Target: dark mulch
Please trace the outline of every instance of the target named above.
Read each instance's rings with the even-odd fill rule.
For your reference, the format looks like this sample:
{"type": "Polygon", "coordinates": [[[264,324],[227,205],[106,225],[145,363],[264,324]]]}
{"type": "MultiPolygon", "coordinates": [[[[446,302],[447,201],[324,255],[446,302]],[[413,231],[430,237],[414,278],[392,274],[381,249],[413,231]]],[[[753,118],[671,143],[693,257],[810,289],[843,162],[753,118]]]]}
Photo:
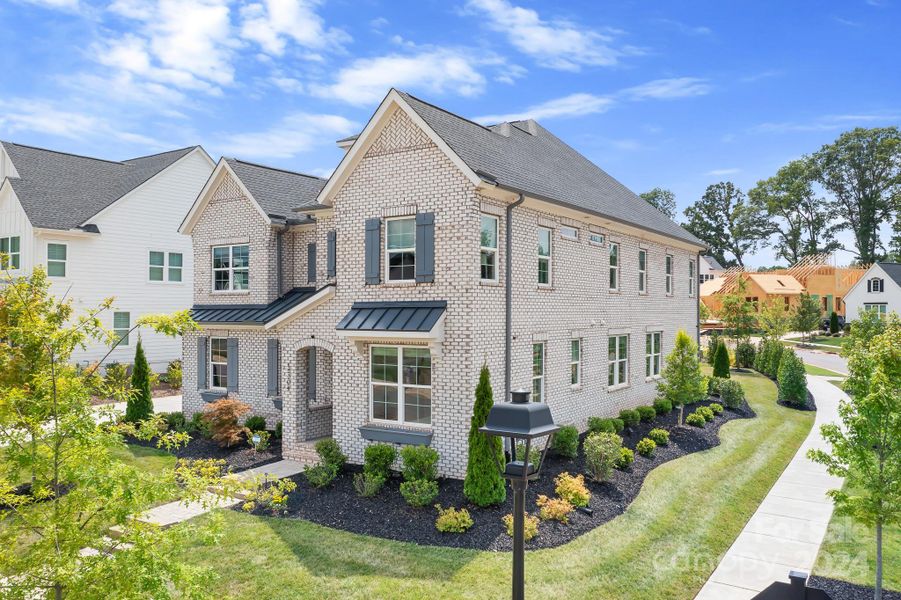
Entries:
{"type": "MultiPolygon", "coordinates": [[[[408,506],[399,492],[400,479],[394,478],[373,498],[360,498],[355,491],[351,480],[360,467],[348,467],[331,486],[323,489],[313,489],[302,475],[293,477],[298,486],[282,516],[307,520],[326,526],[361,534],[420,544],[492,550],[511,550],[512,544],[501,520],[504,515],[512,512],[512,493],[502,506],[481,508],[470,504],[463,495],[463,481],[447,479],[441,480],[436,504],[467,508],[475,524],[466,534],[443,534],[434,528],[436,513],[432,508],[416,509],[408,506]]],[[[589,508],[594,511],[591,517],[577,510],[570,515],[568,525],[549,521],[541,523],[539,535],[526,544],[531,548],[543,548],[559,546],[621,514],[637,495],[648,472],[661,464],[687,454],[711,448],[719,444],[718,431],[722,424],[732,419],[754,417],[753,411],[746,404],[738,410],[726,410],[703,429],[688,426],[676,427],[678,412],[674,411],[649,423],[642,423],[622,434],[624,445],[631,448],[655,426],[670,430],[670,445],[659,447],[651,459],[635,454],[634,464],[626,471],[615,470],[610,481],[601,483],[587,482],[592,495],[589,508]]],[[[565,470],[574,475],[584,472],[584,457],[581,453],[577,460],[550,455],[544,466],[540,480],[531,483],[527,491],[526,504],[529,512],[536,512],[535,502],[539,494],[554,496],[554,478],[565,470]]],[[[710,404],[705,402],[684,409],[686,415],[697,406],[710,404]]]]}
{"type": "Polygon", "coordinates": [[[808,394],[807,403],[804,405],[798,405],[786,402],[781,400],[777,400],[777,404],[783,407],[795,410],[804,411],[816,411],[817,409],[815,399],[813,395],[808,391],[807,396],[808,394]]]}
{"type": "MultiPolygon", "coordinates": [[[[237,471],[272,463],[282,459],[281,440],[271,437],[270,448],[258,453],[245,442],[236,445],[230,448],[221,448],[213,441],[193,433],[190,442],[172,453],[178,458],[187,459],[223,459],[231,470],[237,471]]],[[[156,448],[156,441],[144,441],[129,437],[126,441],[130,444],[156,448]]]]}
{"type": "MultiPolygon", "coordinates": [[[[30,482],[19,485],[13,488],[12,493],[17,496],[24,496],[31,497],[32,495],[32,484],[30,482]]],[[[61,484],[59,488],[57,496],[60,497],[65,495],[75,487],[71,484],[61,484]]],[[[0,510],[7,510],[13,507],[12,505],[0,502],[0,510]]],[[[37,503],[48,501],[52,498],[48,497],[40,499],[35,499],[32,497],[32,500],[37,503]]]]}
{"type": "MultiPolygon", "coordinates": [[[[816,576],[811,576],[808,581],[809,587],[813,587],[821,589],[827,592],[833,600],[872,600],[874,593],[874,588],[870,586],[863,586],[854,584],[840,580],[816,576]]],[[[901,592],[883,590],[883,600],[901,600],[901,592]]]]}

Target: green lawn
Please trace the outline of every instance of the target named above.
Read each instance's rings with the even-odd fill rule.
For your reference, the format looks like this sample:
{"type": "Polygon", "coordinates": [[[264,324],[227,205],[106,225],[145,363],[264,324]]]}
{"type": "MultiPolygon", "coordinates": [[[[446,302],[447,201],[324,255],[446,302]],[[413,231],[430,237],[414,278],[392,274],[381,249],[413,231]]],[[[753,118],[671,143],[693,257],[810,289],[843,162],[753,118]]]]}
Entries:
{"type": "MultiPolygon", "coordinates": [[[[167,452],[153,448],[148,448],[140,446],[128,445],[125,448],[114,451],[114,456],[131,465],[139,466],[144,470],[155,473],[159,472],[166,468],[172,468],[175,464],[175,457],[167,452]]],[[[29,481],[27,474],[20,474],[18,484],[29,481]]],[[[2,468],[2,459],[0,459],[0,468],[2,468]]]]}
{"type": "Polygon", "coordinates": [[[805,372],[810,375],[822,376],[839,377],[846,377],[846,375],[820,367],[814,365],[806,364],[805,362],[805,372]]]}
{"type": "MultiPolygon", "coordinates": [[[[831,346],[837,348],[841,348],[845,342],[846,337],[838,337],[816,336],[810,339],[809,343],[831,346]]],[[[807,343],[809,342],[806,340],[799,337],[797,338],[788,338],[785,340],[798,343],[807,343]]]]}
{"type": "MultiPolygon", "coordinates": [[[[775,405],[775,384],[760,375],[734,373],[733,377],[744,385],[758,419],[732,421],[721,428],[721,446],[667,463],[650,472],[638,497],[621,516],[559,548],[528,552],[526,565],[528,596],[536,598],[676,599],[693,598],[808,434],[815,415],[775,405]]],[[[509,598],[510,554],[419,546],[346,533],[302,521],[256,517],[225,510],[222,543],[215,547],[199,540],[183,550],[183,562],[212,568],[219,576],[212,593],[220,598],[326,598],[509,598]]],[[[434,511],[424,511],[423,518],[434,519],[434,511]]]]}

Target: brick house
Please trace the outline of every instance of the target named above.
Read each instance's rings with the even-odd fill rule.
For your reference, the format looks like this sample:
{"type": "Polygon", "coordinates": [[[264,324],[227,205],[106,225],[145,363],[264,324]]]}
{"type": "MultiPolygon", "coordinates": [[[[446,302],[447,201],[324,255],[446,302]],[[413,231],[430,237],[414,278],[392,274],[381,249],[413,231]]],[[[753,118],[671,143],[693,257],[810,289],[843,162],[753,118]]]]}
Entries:
{"type": "Polygon", "coordinates": [[[195,317],[203,331],[184,337],[184,407],[187,414],[202,410],[205,403],[231,392],[273,425],[282,420],[285,457],[309,457],[310,440],[332,435],[353,462],[362,462],[364,446],[375,441],[430,445],[440,453],[440,472],[458,478],[465,474],[468,430],[479,368],[489,366],[496,399],[503,399],[510,388],[531,387],[534,400],[548,402],[557,421],[585,428],[590,415],[607,415],[654,400],[656,380],[678,329],[697,335],[697,262],[702,243],[532,120],[485,127],[392,89],[359,135],[338,142],[347,152],[329,180],[223,158],[180,228],[194,240],[195,317]]]}

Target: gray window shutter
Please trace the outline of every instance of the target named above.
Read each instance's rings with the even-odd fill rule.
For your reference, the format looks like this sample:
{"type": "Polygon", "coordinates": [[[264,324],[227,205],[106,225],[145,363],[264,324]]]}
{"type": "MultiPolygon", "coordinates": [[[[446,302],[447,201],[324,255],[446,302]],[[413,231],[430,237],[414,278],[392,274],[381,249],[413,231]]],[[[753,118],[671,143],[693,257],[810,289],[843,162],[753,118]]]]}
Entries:
{"type": "Polygon", "coordinates": [[[267,339],[267,369],[268,391],[268,396],[279,396],[279,340],[274,338],[267,339]]]}
{"type": "Polygon", "coordinates": [[[416,243],[415,276],[417,282],[434,282],[434,213],[418,213],[416,216],[416,243]]]}
{"type": "Polygon", "coordinates": [[[311,346],[308,351],[308,361],[307,368],[308,366],[307,383],[308,399],[315,402],[316,396],[316,389],[317,385],[316,378],[316,354],[317,356],[316,348],[311,346]]]}
{"type": "Polygon", "coordinates": [[[316,280],[316,243],[308,243],[308,283],[314,283],[316,280]]]}
{"type": "Polygon", "coordinates": [[[872,288],[872,281],[873,280],[869,279],[867,281],[867,292],[870,293],[873,291],[872,288]]]}
{"type": "Polygon", "coordinates": [[[207,353],[209,338],[207,337],[199,337],[197,340],[197,390],[203,390],[208,388],[207,377],[207,366],[208,362],[207,357],[207,353]]]}
{"type": "Polygon", "coordinates": [[[227,392],[232,393],[238,391],[238,367],[239,363],[238,354],[238,338],[227,338],[227,392]]]}
{"type": "Polygon", "coordinates": [[[366,219],[365,230],[365,276],[366,284],[380,284],[381,258],[381,220],[378,218],[366,219]]]}
{"type": "Polygon", "coordinates": [[[336,277],[336,231],[332,230],[327,233],[327,278],[332,278],[336,277]]]}

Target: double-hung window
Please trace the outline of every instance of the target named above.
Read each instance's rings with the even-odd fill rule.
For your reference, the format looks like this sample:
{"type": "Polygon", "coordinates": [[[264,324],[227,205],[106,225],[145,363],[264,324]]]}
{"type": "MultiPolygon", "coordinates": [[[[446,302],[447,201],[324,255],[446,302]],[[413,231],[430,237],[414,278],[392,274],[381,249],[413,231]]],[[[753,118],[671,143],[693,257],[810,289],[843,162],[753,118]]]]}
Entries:
{"type": "Polygon", "coordinates": [[[228,245],[213,247],[213,266],[214,291],[241,291],[249,289],[249,245],[228,245]]]}
{"type": "Polygon", "coordinates": [[[427,425],[431,424],[431,358],[429,349],[420,347],[370,346],[370,376],[371,416],[373,420],[412,424],[427,425]]]}
{"type": "Polygon", "coordinates": [[[659,376],[661,369],[661,332],[646,333],[646,377],[650,378],[659,376]]]}
{"type": "Polygon", "coordinates": [[[647,289],[647,251],[641,248],[638,253],[638,289],[639,293],[645,293],[647,289]]]}
{"type": "Polygon", "coordinates": [[[551,241],[552,237],[550,228],[538,227],[538,284],[544,286],[549,286],[551,283],[551,268],[552,254],[551,241]]]}
{"type": "Polygon", "coordinates": [[[480,278],[484,281],[498,281],[498,263],[497,259],[498,253],[498,218],[490,215],[481,215],[480,250],[480,278]]]}
{"type": "Polygon", "coordinates": [[[628,334],[608,337],[608,387],[625,386],[628,382],[628,334]]]}
{"type": "Polygon", "coordinates": [[[876,314],[880,316],[881,318],[885,318],[887,313],[887,304],[883,303],[864,303],[864,311],[872,311],[876,314]]]}
{"type": "Polygon", "coordinates": [[[387,276],[388,281],[415,281],[415,262],[416,230],[415,217],[406,217],[387,220],[386,246],[387,276]]]}
{"type": "Polygon", "coordinates": [[[582,365],[582,340],[578,338],[571,340],[571,385],[576,386],[581,385],[582,365]]]}
{"type": "Polygon", "coordinates": [[[20,242],[20,236],[10,236],[8,237],[0,237],[0,268],[4,269],[15,270],[19,270],[21,265],[20,242]]]}
{"type": "Polygon", "coordinates": [[[222,338],[212,337],[210,340],[210,362],[211,388],[226,389],[228,381],[228,342],[227,338],[222,338]]]}
{"type": "Polygon", "coordinates": [[[545,358],[545,347],[544,343],[534,343],[532,347],[532,401],[536,402],[540,402],[544,400],[545,358]]]}
{"type": "Polygon", "coordinates": [[[688,264],[688,283],[689,297],[694,297],[695,293],[695,264],[693,260],[690,260],[688,264]]]}
{"type": "Polygon", "coordinates": [[[47,243],[47,275],[53,277],[65,277],[67,269],[67,245],[62,243],[47,243]]]}
{"type": "Polygon", "coordinates": [[[131,328],[130,316],[130,312],[113,312],[113,327],[115,335],[119,338],[120,342],[119,343],[120,346],[125,346],[129,345],[129,332],[131,328]]]}
{"type": "Polygon", "coordinates": [[[665,290],[667,295],[673,295],[673,255],[665,255],[665,290]]]}
{"type": "Polygon", "coordinates": [[[149,280],[152,282],[160,282],[165,281],[168,274],[168,282],[182,282],[183,255],[179,253],[156,251],[149,251],[149,280]]]}
{"type": "Polygon", "coordinates": [[[620,269],[619,252],[620,244],[611,242],[609,245],[609,290],[619,290],[619,275],[620,269]]]}

